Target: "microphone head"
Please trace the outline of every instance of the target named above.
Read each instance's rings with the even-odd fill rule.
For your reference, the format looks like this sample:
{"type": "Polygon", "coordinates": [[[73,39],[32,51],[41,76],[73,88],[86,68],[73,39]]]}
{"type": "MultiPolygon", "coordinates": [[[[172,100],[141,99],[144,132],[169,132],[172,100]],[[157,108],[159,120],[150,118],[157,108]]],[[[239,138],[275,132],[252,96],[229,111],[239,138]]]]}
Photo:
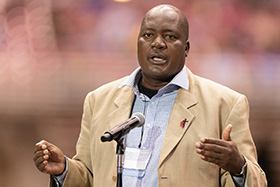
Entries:
{"type": "Polygon", "coordinates": [[[110,133],[106,132],[105,132],[103,136],[102,135],[101,139],[102,142],[111,141],[112,139],[112,135],[110,133]]]}
{"type": "Polygon", "coordinates": [[[145,122],[145,117],[142,113],[138,112],[134,113],[131,117],[135,117],[139,120],[139,124],[138,127],[143,126],[145,122]]]}

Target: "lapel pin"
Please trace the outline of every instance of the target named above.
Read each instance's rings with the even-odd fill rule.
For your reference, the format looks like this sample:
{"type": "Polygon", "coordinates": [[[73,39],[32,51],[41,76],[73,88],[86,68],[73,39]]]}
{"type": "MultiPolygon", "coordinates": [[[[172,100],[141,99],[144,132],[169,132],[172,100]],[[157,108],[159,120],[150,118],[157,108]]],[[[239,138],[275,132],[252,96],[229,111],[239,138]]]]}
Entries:
{"type": "Polygon", "coordinates": [[[181,121],[180,125],[183,129],[184,127],[186,122],[188,122],[186,118],[185,119],[181,121]]]}

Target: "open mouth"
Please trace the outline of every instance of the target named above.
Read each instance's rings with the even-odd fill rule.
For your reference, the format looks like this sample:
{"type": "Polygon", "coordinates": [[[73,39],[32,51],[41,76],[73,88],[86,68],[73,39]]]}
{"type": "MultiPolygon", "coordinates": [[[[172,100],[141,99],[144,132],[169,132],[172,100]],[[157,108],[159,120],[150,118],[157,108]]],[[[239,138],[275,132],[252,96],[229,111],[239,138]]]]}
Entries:
{"type": "Polygon", "coordinates": [[[166,63],[167,60],[166,57],[160,55],[157,55],[153,56],[150,58],[152,62],[158,64],[162,64],[166,63]]]}

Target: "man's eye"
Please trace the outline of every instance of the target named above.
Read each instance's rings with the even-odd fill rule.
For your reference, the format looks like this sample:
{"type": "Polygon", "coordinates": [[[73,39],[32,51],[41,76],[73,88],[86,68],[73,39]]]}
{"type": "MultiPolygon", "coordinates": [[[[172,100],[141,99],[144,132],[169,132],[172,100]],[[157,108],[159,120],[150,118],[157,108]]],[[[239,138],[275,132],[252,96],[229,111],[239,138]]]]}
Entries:
{"type": "Polygon", "coordinates": [[[151,38],[152,36],[152,34],[150,33],[145,33],[143,36],[146,38],[151,38]]]}
{"type": "Polygon", "coordinates": [[[176,36],[172,35],[166,35],[166,38],[170,40],[176,40],[177,39],[176,36]]]}

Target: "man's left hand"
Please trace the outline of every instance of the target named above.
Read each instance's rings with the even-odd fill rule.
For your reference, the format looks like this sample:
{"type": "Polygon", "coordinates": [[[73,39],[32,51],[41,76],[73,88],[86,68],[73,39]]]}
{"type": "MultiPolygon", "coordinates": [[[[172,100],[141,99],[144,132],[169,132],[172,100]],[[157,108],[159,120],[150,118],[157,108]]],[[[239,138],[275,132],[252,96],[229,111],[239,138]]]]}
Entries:
{"type": "Polygon", "coordinates": [[[213,163],[217,165],[225,170],[229,171],[232,174],[239,174],[245,162],[245,160],[241,153],[239,152],[235,142],[232,141],[230,135],[232,129],[232,125],[227,125],[227,126],[223,132],[223,140],[214,138],[201,138],[200,142],[199,142],[195,144],[196,152],[201,155],[200,156],[202,160],[213,163]]]}

